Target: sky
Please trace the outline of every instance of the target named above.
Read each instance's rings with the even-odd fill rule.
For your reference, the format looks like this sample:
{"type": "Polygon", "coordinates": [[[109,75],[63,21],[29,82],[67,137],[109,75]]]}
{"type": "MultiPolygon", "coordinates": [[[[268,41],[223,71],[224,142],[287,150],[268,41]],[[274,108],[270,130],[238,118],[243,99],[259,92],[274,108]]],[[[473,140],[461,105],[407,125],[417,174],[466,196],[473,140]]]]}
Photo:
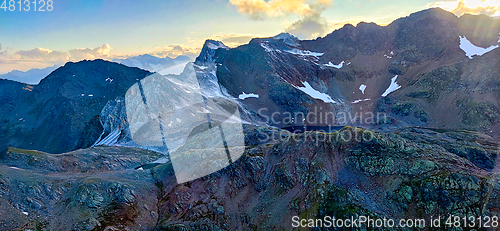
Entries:
{"type": "Polygon", "coordinates": [[[347,23],[356,24],[361,21],[370,22],[385,25],[396,19],[427,8],[440,7],[455,13],[459,16],[465,13],[482,14],[493,16],[500,16],[500,0],[448,0],[444,1],[422,0],[403,1],[389,0],[182,0],[151,0],[147,1],[127,0],[52,0],[52,11],[34,11],[35,7],[30,4],[30,11],[23,11],[28,8],[24,5],[20,12],[17,3],[9,9],[9,1],[6,1],[6,8],[0,8],[0,74],[15,70],[26,71],[33,68],[43,68],[68,62],[100,58],[110,60],[144,54],[174,58],[180,55],[187,55],[192,58],[196,57],[206,39],[214,39],[222,41],[228,46],[233,47],[247,43],[252,37],[270,37],[283,32],[288,32],[302,39],[312,39],[324,36],[347,23]]]}

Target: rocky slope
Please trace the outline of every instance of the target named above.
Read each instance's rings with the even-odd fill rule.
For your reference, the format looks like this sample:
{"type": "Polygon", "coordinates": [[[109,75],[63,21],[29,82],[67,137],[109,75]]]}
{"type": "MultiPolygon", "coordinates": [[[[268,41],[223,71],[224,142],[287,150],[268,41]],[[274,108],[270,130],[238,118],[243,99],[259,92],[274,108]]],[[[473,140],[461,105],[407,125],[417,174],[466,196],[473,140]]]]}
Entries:
{"type": "MultiPolygon", "coordinates": [[[[381,26],[371,23],[361,23],[356,26],[346,25],[323,38],[307,41],[300,41],[292,36],[284,34],[271,38],[254,39],[248,44],[232,49],[222,47],[214,50],[206,45],[196,63],[201,66],[211,63],[217,63],[217,77],[221,85],[235,98],[252,92],[260,97],[242,100],[248,108],[256,112],[263,107],[268,109],[263,115],[268,117],[275,112],[280,112],[281,117],[277,116],[274,125],[284,128],[285,117],[283,112],[312,112],[316,107],[320,112],[346,113],[356,114],[384,112],[390,117],[380,123],[362,123],[358,121],[342,123],[382,128],[395,128],[409,126],[421,126],[442,128],[471,129],[490,133],[496,137],[499,133],[497,115],[500,111],[498,80],[500,73],[500,49],[493,49],[499,46],[500,19],[483,16],[465,15],[459,18],[451,13],[438,9],[429,9],[397,20],[387,26],[381,26]],[[470,50],[489,50],[477,54],[470,50]]],[[[308,125],[322,125],[340,121],[323,121],[308,125]]]]}
{"type": "Polygon", "coordinates": [[[319,218],[327,215],[345,218],[362,215],[397,219],[418,217],[428,219],[433,216],[450,214],[484,216],[499,215],[500,191],[499,169],[492,170],[490,164],[497,165],[498,147],[490,137],[476,133],[449,130],[403,129],[392,135],[348,127],[336,133],[328,134],[314,132],[297,135],[293,138],[277,135],[280,131],[262,127],[245,126],[246,151],[243,157],[229,167],[209,176],[182,184],[177,185],[171,163],[138,170],[136,168],[158,157],[156,153],[121,147],[99,147],[58,155],[13,149],[1,158],[0,177],[0,229],[77,230],[288,230],[292,228],[292,217],[319,218]],[[262,142],[263,137],[270,136],[275,132],[275,141],[262,142]],[[365,134],[363,138],[347,140],[348,135],[365,134]]]}

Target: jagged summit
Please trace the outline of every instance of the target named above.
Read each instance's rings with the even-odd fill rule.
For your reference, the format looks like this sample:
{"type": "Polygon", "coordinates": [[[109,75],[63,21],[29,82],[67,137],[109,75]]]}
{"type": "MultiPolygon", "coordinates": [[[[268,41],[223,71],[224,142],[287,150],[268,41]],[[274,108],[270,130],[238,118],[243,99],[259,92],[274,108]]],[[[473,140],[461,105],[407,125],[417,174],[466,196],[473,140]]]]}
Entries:
{"type": "Polygon", "coordinates": [[[220,41],[210,40],[206,40],[202,49],[199,56],[197,57],[195,62],[198,63],[212,62],[215,54],[217,50],[221,48],[221,49],[228,50],[229,48],[220,41]]]}
{"type": "Polygon", "coordinates": [[[289,45],[293,47],[300,46],[298,38],[288,33],[282,33],[278,35],[273,37],[274,39],[278,40],[282,40],[284,43],[289,45]]]}

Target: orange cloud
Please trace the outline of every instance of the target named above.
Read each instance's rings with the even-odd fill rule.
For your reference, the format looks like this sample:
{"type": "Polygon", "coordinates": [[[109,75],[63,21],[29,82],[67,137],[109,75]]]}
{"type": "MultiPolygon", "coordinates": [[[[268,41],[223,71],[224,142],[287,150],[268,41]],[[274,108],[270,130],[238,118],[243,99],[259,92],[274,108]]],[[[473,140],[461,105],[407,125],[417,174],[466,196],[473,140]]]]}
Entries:
{"type": "Polygon", "coordinates": [[[231,47],[237,47],[241,45],[247,44],[250,40],[257,37],[262,37],[258,35],[245,34],[231,33],[229,34],[216,35],[212,37],[213,40],[222,41],[226,46],[231,47]]]}
{"type": "Polygon", "coordinates": [[[439,7],[443,9],[451,12],[459,16],[467,13],[470,14],[484,14],[490,16],[500,16],[500,0],[457,0],[455,1],[442,1],[431,3],[427,6],[432,7],[439,7]]]}
{"type": "Polygon", "coordinates": [[[79,48],[68,51],[71,55],[72,59],[77,60],[81,60],[86,59],[90,60],[97,59],[104,59],[109,58],[110,50],[111,50],[111,46],[107,44],[105,44],[100,47],[94,49],[86,48],[87,49],[79,48]]]}
{"type": "Polygon", "coordinates": [[[51,63],[63,63],[69,60],[70,59],[70,55],[66,52],[60,51],[53,51],[49,49],[41,48],[34,48],[36,49],[26,50],[22,50],[15,53],[11,59],[17,60],[28,61],[46,62],[51,63]]]}
{"type": "Polygon", "coordinates": [[[262,0],[228,0],[232,5],[236,6],[239,12],[241,13],[250,15],[253,18],[261,18],[265,16],[269,17],[273,17],[280,16],[288,14],[293,14],[301,16],[306,16],[310,15],[314,13],[318,7],[329,6],[332,2],[332,0],[272,0],[268,1],[262,0]]]}
{"type": "MultiPolygon", "coordinates": [[[[150,54],[159,57],[166,57],[175,58],[179,56],[184,55],[194,59],[200,53],[201,49],[201,47],[192,47],[184,45],[168,45],[170,46],[166,46],[159,48],[155,48],[157,49],[150,54]]],[[[204,43],[200,43],[201,46],[204,43]]]]}

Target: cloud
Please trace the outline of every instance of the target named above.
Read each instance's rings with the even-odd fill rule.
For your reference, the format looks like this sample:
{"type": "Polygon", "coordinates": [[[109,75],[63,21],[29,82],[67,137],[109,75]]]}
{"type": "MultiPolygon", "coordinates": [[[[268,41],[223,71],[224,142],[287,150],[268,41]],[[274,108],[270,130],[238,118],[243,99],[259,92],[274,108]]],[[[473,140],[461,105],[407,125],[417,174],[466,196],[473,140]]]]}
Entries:
{"type": "Polygon", "coordinates": [[[50,64],[60,64],[65,63],[69,61],[80,61],[86,59],[92,60],[95,59],[104,59],[109,58],[111,47],[107,43],[102,46],[94,49],[86,48],[81,48],[73,49],[67,52],[65,51],[53,51],[49,49],[43,48],[37,48],[29,50],[21,50],[16,52],[13,56],[8,58],[12,61],[21,61],[40,62],[50,64]]]}
{"type": "Polygon", "coordinates": [[[12,48],[4,47],[0,43],[0,64],[1,62],[0,73],[10,71],[15,69],[24,71],[33,68],[43,68],[56,65],[61,65],[70,61],[76,62],[85,59],[93,60],[94,59],[111,59],[110,54],[111,46],[107,44],[101,46],[93,49],[87,48],[79,48],[66,51],[56,51],[41,47],[28,50],[19,50],[15,52],[12,48]]]}
{"type": "Polygon", "coordinates": [[[2,49],[2,44],[0,44],[0,57],[8,56],[7,55],[7,51],[5,50],[4,52],[2,49]]]}
{"type": "Polygon", "coordinates": [[[201,46],[200,48],[195,48],[183,45],[170,45],[164,47],[158,48],[153,52],[150,54],[152,55],[160,57],[168,57],[175,58],[181,55],[184,55],[189,57],[193,59],[197,57],[201,50],[201,46]]]}
{"type": "Polygon", "coordinates": [[[472,14],[484,14],[490,16],[500,16],[500,0],[456,0],[454,1],[442,1],[434,2],[427,5],[430,7],[439,7],[443,9],[451,12],[459,16],[467,13],[472,14]]]}
{"type": "Polygon", "coordinates": [[[293,23],[284,30],[302,39],[313,39],[325,35],[329,28],[329,24],[321,15],[326,8],[332,5],[333,0],[230,0],[231,4],[237,7],[238,11],[243,14],[249,15],[252,19],[259,19],[282,16],[291,14],[299,16],[299,20],[293,23]]]}
{"type": "Polygon", "coordinates": [[[70,57],[70,56],[67,52],[57,51],[53,51],[49,49],[41,48],[34,48],[36,49],[28,50],[23,50],[16,52],[13,58],[14,60],[29,61],[43,62],[54,63],[63,63],[68,61],[70,57]]]}
{"type": "Polygon", "coordinates": [[[109,58],[111,47],[110,45],[106,44],[105,44],[100,47],[94,49],[86,48],[85,49],[81,48],[73,49],[67,52],[72,56],[70,57],[74,60],[82,60],[86,59],[90,60],[97,59],[105,59],[109,58]]]}
{"type": "Polygon", "coordinates": [[[305,39],[314,39],[324,35],[328,32],[330,28],[329,23],[319,14],[322,12],[317,12],[317,13],[304,17],[287,28],[285,31],[296,36],[297,37],[302,40],[305,39]]]}
{"type": "Polygon", "coordinates": [[[255,19],[260,19],[266,17],[274,17],[281,16],[289,14],[293,14],[301,16],[306,16],[314,14],[315,10],[319,6],[329,6],[333,0],[272,0],[268,1],[264,0],[229,0],[230,4],[235,5],[240,13],[249,15],[255,19]]]}
{"type": "Polygon", "coordinates": [[[259,35],[243,34],[233,33],[228,34],[216,35],[212,37],[213,40],[222,41],[226,46],[231,47],[235,47],[246,44],[252,39],[260,36],[259,35]]]}

